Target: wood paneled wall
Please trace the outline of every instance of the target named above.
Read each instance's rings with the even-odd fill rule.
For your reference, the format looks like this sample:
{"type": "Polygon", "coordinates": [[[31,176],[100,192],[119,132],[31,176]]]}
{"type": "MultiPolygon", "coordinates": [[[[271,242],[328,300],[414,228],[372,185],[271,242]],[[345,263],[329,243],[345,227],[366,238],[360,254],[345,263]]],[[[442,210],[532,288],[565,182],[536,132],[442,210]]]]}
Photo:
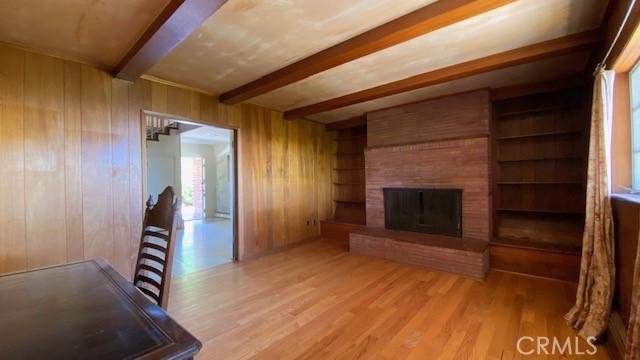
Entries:
{"type": "Polygon", "coordinates": [[[143,146],[140,114],[142,109],[162,112],[210,124],[238,129],[239,175],[239,230],[241,259],[256,256],[319,234],[319,221],[331,215],[330,161],[331,142],[323,126],[306,120],[284,121],[281,113],[247,104],[228,106],[220,104],[211,96],[146,80],[129,83],[114,79],[106,73],[88,66],[0,45],[0,273],[33,268],[98,257],[106,258],[123,274],[130,277],[138,246],[143,205],[143,146]]]}

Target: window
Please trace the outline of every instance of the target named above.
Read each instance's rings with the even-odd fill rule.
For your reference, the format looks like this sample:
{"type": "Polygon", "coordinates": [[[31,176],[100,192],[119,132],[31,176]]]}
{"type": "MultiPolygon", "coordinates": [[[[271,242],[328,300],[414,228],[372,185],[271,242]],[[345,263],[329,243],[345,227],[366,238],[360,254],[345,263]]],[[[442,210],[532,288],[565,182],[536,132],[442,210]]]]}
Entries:
{"type": "Polygon", "coordinates": [[[634,191],[640,191],[640,63],[638,63],[631,71],[629,76],[631,115],[632,145],[632,186],[634,191]]]}

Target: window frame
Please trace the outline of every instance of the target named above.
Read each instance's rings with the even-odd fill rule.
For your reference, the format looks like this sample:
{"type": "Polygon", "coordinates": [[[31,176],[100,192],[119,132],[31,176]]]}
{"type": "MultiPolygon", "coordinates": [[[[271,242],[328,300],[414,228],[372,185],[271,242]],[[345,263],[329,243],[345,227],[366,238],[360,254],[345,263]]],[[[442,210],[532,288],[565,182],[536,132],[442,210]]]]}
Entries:
{"type": "Polygon", "coordinates": [[[636,154],[640,154],[640,138],[635,138],[636,131],[640,132],[640,130],[635,130],[636,122],[634,119],[634,111],[638,111],[638,117],[637,126],[640,127],[640,61],[637,61],[628,73],[629,95],[629,113],[631,144],[631,189],[633,193],[640,192],[640,164],[636,159],[636,154]],[[636,91],[634,93],[634,83],[633,78],[636,71],[638,78],[637,80],[638,84],[635,84],[636,91]],[[634,102],[638,101],[637,109],[634,109],[634,102]],[[638,147],[638,151],[634,150],[638,147]]]}

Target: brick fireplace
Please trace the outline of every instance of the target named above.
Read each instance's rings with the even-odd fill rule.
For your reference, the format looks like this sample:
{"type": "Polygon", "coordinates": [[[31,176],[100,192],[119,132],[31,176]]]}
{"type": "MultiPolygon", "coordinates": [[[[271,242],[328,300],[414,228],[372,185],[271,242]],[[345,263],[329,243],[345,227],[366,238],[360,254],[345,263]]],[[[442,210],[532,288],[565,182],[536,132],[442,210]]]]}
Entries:
{"type": "Polygon", "coordinates": [[[367,148],[365,152],[366,182],[366,228],[351,235],[351,251],[434,267],[441,270],[461,269],[464,275],[483,277],[488,267],[488,253],[486,249],[491,231],[491,210],[489,172],[490,154],[489,130],[490,116],[490,98],[488,90],[481,90],[396,107],[367,114],[367,148]],[[386,227],[384,190],[392,188],[423,189],[457,189],[461,195],[461,213],[462,223],[460,237],[423,234],[413,231],[397,232],[386,227]]]}

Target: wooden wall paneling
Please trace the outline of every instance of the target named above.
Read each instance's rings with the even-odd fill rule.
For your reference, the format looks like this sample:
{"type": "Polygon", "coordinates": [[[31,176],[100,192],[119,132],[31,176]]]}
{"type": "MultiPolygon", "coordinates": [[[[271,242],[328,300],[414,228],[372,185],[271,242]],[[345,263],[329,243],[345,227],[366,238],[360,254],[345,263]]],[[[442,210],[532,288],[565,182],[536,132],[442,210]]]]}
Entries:
{"type": "Polygon", "coordinates": [[[130,220],[131,214],[129,210],[130,202],[130,160],[129,139],[129,83],[115,79],[112,81],[111,96],[112,176],[113,223],[114,257],[114,266],[125,278],[131,278],[133,274],[132,270],[134,266],[131,258],[134,254],[131,244],[132,237],[130,220]]]}
{"type": "Polygon", "coordinates": [[[227,126],[226,122],[221,121],[218,115],[218,105],[217,101],[213,96],[204,94],[197,94],[199,97],[199,114],[200,114],[198,119],[208,124],[216,126],[221,126],[225,127],[227,126]]]}
{"type": "Polygon", "coordinates": [[[167,85],[154,82],[150,82],[151,94],[151,105],[150,110],[155,112],[164,113],[168,112],[167,108],[168,100],[168,87],[167,85]]]}
{"type": "Polygon", "coordinates": [[[129,199],[130,227],[131,236],[130,240],[132,252],[130,258],[131,263],[134,265],[139,245],[142,228],[143,214],[144,209],[143,205],[145,201],[143,193],[144,184],[143,175],[144,171],[142,163],[142,155],[144,150],[143,137],[143,132],[141,118],[141,109],[147,109],[151,108],[152,97],[151,82],[144,80],[137,80],[129,89],[128,113],[129,125],[129,151],[130,195],[129,199]]]}
{"type": "Polygon", "coordinates": [[[289,182],[288,176],[291,170],[287,163],[289,152],[287,137],[288,131],[287,125],[278,113],[272,111],[268,111],[270,130],[272,140],[270,148],[271,154],[271,189],[272,197],[271,199],[273,208],[272,217],[273,246],[279,247],[287,245],[287,224],[295,224],[294,220],[290,218],[287,210],[291,207],[296,198],[287,196],[289,194],[294,192],[289,182]]]}
{"type": "MultiPolygon", "coordinates": [[[[285,124],[286,131],[284,139],[286,143],[286,169],[287,187],[290,192],[297,194],[304,193],[305,189],[304,184],[303,171],[301,162],[305,155],[302,147],[299,141],[300,132],[301,130],[297,121],[285,124]],[[292,154],[297,154],[297,156],[292,156],[292,154]]],[[[303,202],[312,196],[312,194],[307,193],[306,199],[299,197],[289,197],[286,212],[290,225],[287,230],[287,242],[297,238],[303,238],[305,231],[305,216],[306,210],[303,202]]]]}
{"type": "Polygon", "coordinates": [[[271,171],[270,167],[271,155],[269,134],[270,130],[265,118],[251,106],[242,104],[242,137],[239,144],[242,154],[240,169],[243,175],[242,186],[240,190],[243,194],[243,230],[244,250],[243,257],[252,257],[267,249],[272,242],[270,229],[272,223],[270,195],[264,190],[272,188],[270,175],[271,171]]]}
{"type": "Polygon", "coordinates": [[[64,68],[64,136],[65,158],[65,195],[66,237],[67,261],[78,261],[84,259],[83,222],[83,216],[82,201],[83,197],[82,188],[82,127],[81,96],[81,65],[76,63],[65,61],[64,68]]]}
{"type": "Polygon", "coordinates": [[[25,55],[23,51],[0,44],[0,120],[0,263],[0,272],[11,272],[26,269],[27,265],[25,211],[24,132],[23,113],[24,89],[24,70],[25,55]]]}
{"type": "Polygon", "coordinates": [[[84,252],[85,258],[91,258],[102,257],[114,264],[113,220],[113,206],[111,189],[112,177],[111,115],[111,77],[107,74],[93,68],[83,65],[81,70],[82,86],[82,97],[81,101],[83,125],[82,130],[83,214],[84,252]]]}
{"type": "Polygon", "coordinates": [[[167,97],[166,112],[172,115],[176,115],[183,118],[190,119],[198,119],[198,116],[193,117],[192,108],[192,92],[188,90],[174,87],[168,87],[167,92],[167,97]]]}
{"type": "Polygon", "coordinates": [[[24,112],[24,127],[29,130],[24,132],[25,164],[25,200],[27,255],[27,267],[32,268],[64,263],[66,259],[66,241],[65,206],[64,125],[64,61],[38,54],[27,53],[25,59],[24,112]]]}
{"type": "MultiPolygon", "coordinates": [[[[50,70],[31,71],[27,80],[25,69],[25,50],[0,46],[0,162],[0,273],[33,267],[26,262],[53,264],[88,258],[103,257],[116,266],[123,275],[129,276],[139,242],[142,219],[145,172],[142,161],[145,150],[141,114],[142,109],[154,109],[213,124],[237,128],[240,166],[238,173],[238,216],[241,259],[255,257],[320,234],[317,221],[327,217],[333,203],[329,196],[331,185],[330,180],[331,143],[322,125],[304,120],[284,121],[281,113],[250,104],[220,105],[212,96],[140,79],[131,84],[112,79],[107,73],[88,66],[36,55],[28,55],[44,64],[57,64],[50,70]],[[27,163],[31,172],[42,164],[56,164],[56,171],[41,178],[33,172],[29,175],[32,182],[47,181],[55,191],[46,194],[44,206],[58,203],[57,209],[42,215],[38,223],[50,224],[53,218],[61,228],[46,240],[56,240],[56,247],[43,258],[44,248],[33,247],[27,252],[25,209],[25,138],[30,142],[27,163]],[[26,125],[23,121],[23,108],[35,108],[26,125]],[[24,80],[28,81],[30,99],[24,99],[24,80]],[[36,127],[42,123],[59,125],[51,128],[36,127]],[[34,115],[39,108],[46,116],[34,115]],[[39,157],[45,147],[52,150],[39,157]],[[52,107],[48,102],[51,98],[57,98],[52,107]],[[59,122],[48,116],[55,113],[59,122]]],[[[33,192],[28,195],[30,224],[37,214],[30,212],[42,199],[33,192]]],[[[32,243],[49,246],[49,242],[32,243]]]]}

